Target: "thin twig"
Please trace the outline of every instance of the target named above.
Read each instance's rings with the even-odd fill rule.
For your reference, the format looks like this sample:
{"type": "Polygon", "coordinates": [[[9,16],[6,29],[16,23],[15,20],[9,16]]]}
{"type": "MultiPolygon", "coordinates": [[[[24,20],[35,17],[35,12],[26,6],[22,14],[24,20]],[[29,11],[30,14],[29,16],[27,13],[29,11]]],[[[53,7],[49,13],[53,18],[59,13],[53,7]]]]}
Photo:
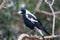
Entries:
{"type": "MultiPolygon", "coordinates": [[[[53,16],[53,14],[49,12],[40,10],[36,10],[35,13],[39,14],[48,15],[53,16]]],[[[56,15],[60,14],[60,11],[53,12],[56,14],[54,15],[56,15]]]]}
{"type": "Polygon", "coordinates": [[[54,10],[52,6],[54,2],[54,0],[52,0],[52,3],[50,3],[46,0],[45,1],[49,6],[53,14],[53,23],[52,27],[53,25],[52,30],[52,35],[54,35],[55,23],[55,14],[54,10]]]}
{"type": "Polygon", "coordinates": [[[51,6],[54,4],[54,0],[52,0],[52,3],[49,3],[48,0],[45,0],[46,3],[51,6]]]}
{"type": "Polygon", "coordinates": [[[49,7],[51,8],[53,15],[53,22],[52,31],[52,35],[54,35],[55,23],[55,13],[52,7],[52,6],[49,7]]]}

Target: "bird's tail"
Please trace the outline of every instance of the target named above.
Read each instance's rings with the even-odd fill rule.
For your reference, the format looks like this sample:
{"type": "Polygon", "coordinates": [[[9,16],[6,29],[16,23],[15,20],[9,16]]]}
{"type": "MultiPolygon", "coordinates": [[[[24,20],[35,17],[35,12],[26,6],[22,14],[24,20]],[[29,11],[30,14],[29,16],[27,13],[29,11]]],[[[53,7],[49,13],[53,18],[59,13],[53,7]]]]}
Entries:
{"type": "Polygon", "coordinates": [[[43,31],[48,35],[50,35],[50,33],[46,31],[46,30],[43,26],[43,31]]]}
{"type": "Polygon", "coordinates": [[[41,23],[35,23],[36,27],[41,30],[43,31],[48,35],[50,35],[48,31],[47,33],[47,31],[43,26],[41,23]]]}
{"type": "Polygon", "coordinates": [[[44,36],[42,32],[43,31],[35,27],[36,31],[38,31],[41,35],[43,39],[44,40],[45,40],[44,36]]]}

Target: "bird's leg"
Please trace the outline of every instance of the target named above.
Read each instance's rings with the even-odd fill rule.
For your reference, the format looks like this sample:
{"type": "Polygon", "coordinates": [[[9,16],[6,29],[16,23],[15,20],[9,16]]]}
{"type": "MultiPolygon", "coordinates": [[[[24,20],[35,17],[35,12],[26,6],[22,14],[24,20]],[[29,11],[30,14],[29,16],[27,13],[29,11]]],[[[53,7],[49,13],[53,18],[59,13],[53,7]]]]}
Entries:
{"type": "Polygon", "coordinates": [[[32,30],[31,34],[34,35],[34,34],[36,30],[34,30],[36,29],[32,30]]]}
{"type": "Polygon", "coordinates": [[[34,35],[34,34],[36,30],[35,29],[27,33],[30,34],[34,35]]]}

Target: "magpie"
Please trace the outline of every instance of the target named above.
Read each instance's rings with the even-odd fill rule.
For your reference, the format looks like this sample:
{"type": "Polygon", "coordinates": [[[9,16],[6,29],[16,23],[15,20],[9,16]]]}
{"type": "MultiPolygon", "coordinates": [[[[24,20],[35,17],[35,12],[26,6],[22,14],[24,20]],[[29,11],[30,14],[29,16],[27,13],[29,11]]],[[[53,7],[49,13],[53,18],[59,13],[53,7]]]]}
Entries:
{"type": "Polygon", "coordinates": [[[21,8],[21,10],[17,13],[21,14],[20,13],[23,15],[23,19],[26,26],[30,28],[31,30],[35,30],[34,29],[40,33],[44,40],[44,37],[43,32],[44,32],[49,35],[49,34],[46,30],[41,23],[35,16],[36,15],[34,15],[25,8],[21,8]]]}

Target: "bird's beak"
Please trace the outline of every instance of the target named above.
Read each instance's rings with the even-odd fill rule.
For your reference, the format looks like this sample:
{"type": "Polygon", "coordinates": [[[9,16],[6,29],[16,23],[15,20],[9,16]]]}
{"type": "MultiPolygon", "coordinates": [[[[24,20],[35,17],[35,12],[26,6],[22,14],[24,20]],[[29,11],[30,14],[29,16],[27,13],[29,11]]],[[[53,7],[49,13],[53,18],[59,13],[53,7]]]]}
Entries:
{"type": "Polygon", "coordinates": [[[20,14],[23,12],[21,11],[16,12],[19,14],[20,14]]]}

